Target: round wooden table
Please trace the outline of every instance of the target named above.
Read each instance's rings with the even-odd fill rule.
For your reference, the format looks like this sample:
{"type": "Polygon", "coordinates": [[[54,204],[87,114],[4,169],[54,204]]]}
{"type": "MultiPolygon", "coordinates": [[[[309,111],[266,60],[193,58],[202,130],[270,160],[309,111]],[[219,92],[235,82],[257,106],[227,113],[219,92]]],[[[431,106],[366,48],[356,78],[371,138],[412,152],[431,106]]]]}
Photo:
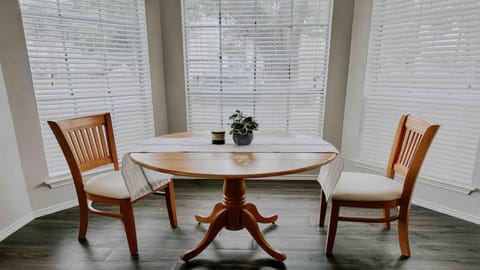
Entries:
{"type": "MultiPolygon", "coordinates": [[[[196,220],[201,223],[210,223],[209,228],[203,239],[193,248],[183,253],[180,259],[187,261],[195,257],[210,244],[222,228],[230,230],[239,230],[246,228],[256,242],[270,255],[280,261],[286,260],[286,254],[275,249],[265,240],[259,228],[258,223],[274,223],[279,216],[275,215],[267,217],[261,215],[254,204],[246,201],[246,188],[245,179],[277,176],[302,172],[321,167],[334,159],[337,154],[332,152],[320,153],[271,153],[237,152],[228,153],[222,152],[160,152],[158,153],[130,153],[131,159],[138,164],[149,169],[174,175],[214,179],[223,179],[223,201],[216,204],[209,216],[195,215],[196,220]]],[[[163,136],[166,137],[188,137],[189,133],[180,133],[163,136]]]]}

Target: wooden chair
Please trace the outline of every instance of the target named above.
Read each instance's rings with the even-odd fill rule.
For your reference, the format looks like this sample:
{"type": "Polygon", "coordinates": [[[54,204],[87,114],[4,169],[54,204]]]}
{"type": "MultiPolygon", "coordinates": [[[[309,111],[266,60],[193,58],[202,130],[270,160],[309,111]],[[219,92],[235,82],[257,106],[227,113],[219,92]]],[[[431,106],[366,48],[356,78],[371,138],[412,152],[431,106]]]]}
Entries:
{"type": "MultiPolygon", "coordinates": [[[[400,120],[391,150],[388,166],[386,170],[386,176],[349,172],[342,172],[337,185],[331,195],[331,212],[327,238],[326,251],[327,256],[332,255],[338,220],[340,221],[384,223],[384,228],[389,230],[391,221],[398,220],[398,235],[401,252],[403,256],[410,256],[408,233],[408,222],[411,197],[418,174],[428,149],[439,126],[404,114],[400,120]],[[382,217],[376,218],[339,216],[340,207],[373,208],[382,209],[382,217]],[[395,173],[404,176],[403,184],[393,180],[395,173]],[[395,208],[396,212],[392,217],[390,214],[390,208],[395,208]]],[[[327,204],[322,190],[320,213],[320,227],[324,226],[327,204]]]]}
{"type": "MultiPolygon", "coordinates": [[[[120,172],[111,118],[109,113],[101,114],[57,121],[47,121],[60,146],[67,161],[74,183],[80,210],[80,225],[78,237],[80,241],[85,240],[88,224],[88,212],[109,217],[120,218],[123,222],[128,242],[130,253],[134,256],[138,251],[134,215],[130,196],[120,172]],[[96,175],[84,183],[82,172],[112,163],[115,171],[96,175]],[[94,207],[94,203],[105,203],[119,206],[119,212],[114,212],[99,210],[94,207]]],[[[166,198],[166,202],[171,228],[177,227],[176,209],[173,183],[167,174],[166,183],[152,193],[163,193],[166,198]]]]}

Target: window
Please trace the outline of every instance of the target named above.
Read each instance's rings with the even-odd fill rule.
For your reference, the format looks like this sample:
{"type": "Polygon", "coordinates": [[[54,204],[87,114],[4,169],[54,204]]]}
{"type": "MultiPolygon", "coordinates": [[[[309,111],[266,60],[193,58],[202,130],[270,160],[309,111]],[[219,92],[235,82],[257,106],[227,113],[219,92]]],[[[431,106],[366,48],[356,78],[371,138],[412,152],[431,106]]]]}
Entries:
{"type": "Polygon", "coordinates": [[[422,170],[423,177],[437,182],[448,183],[455,186],[472,187],[472,175],[478,158],[480,134],[480,63],[478,43],[480,36],[480,1],[470,1],[464,0],[450,1],[404,0],[374,0],[371,27],[364,97],[359,159],[363,162],[385,168],[397,121],[402,113],[409,113],[442,125],[429,151],[422,170]]]}
{"type": "Polygon", "coordinates": [[[322,135],[329,48],[332,1],[328,0],[183,0],[184,51],[185,61],[188,126],[190,131],[221,129],[228,129],[228,117],[234,110],[239,109],[248,114],[253,115],[259,124],[261,130],[274,129],[309,134],[322,135]]]}
{"type": "Polygon", "coordinates": [[[66,118],[109,111],[111,112],[115,129],[117,148],[120,157],[127,147],[140,139],[153,136],[153,119],[145,19],[144,0],[20,0],[30,65],[50,177],[60,176],[69,172],[66,163],[55,139],[45,120],[66,118]]]}

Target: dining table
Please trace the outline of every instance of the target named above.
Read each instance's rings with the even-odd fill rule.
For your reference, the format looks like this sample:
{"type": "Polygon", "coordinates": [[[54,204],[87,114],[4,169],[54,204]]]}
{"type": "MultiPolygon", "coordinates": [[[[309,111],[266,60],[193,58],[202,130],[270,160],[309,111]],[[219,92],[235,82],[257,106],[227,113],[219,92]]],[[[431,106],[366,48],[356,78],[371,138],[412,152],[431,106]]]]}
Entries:
{"type": "Polygon", "coordinates": [[[210,224],[202,240],[193,248],[184,252],[180,257],[183,261],[188,261],[200,254],[215,238],[218,233],[223,229],[236,231],[246,229],[261,248],[276,260],[283,262],[286,258],[286,254],[276,249],[266,240],[259,227],[259,223],[274,223],[278,219],[277,215],[266,216],[262,215],[253,202],[247,201],[247,192],[246,179],[255,179],[294,174],[322,167],[335,159],[338,153],[335,147],[317,137],[285,134],[256,134],[253,143],[247,146],[236,146],[228,137],[224,145],[212,144],[208,133],[198,134],[185,132],[165,135],[146,142],[135,151],[129,153],[130,159],[139,166],[155,171],[180,176],[194,177],[200,181],[204,179],[218,179],[223,181],[223,198],[213,206],[211,213],[207,216],[195,215],[196,222],[210,224]]]}

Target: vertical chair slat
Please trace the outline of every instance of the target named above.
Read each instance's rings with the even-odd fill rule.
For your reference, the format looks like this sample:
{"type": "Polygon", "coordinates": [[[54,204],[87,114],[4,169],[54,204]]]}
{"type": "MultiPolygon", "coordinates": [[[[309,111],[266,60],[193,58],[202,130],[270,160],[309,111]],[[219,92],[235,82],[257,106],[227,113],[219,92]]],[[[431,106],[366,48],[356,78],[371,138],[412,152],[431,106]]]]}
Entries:
{"type": "Polygon", "coordinates": [[[414,154],[416,151],[418,147],[420,140],[421,136],[418,132],[414,132],[414,140],[412,141],[412,145],[411,149],[412,149],[408,158],[407,163],[407,167],[410,167],[411,162],[413,158],[414,154]]]}
{"type": "Polygon", "coordinates": [[[82,139],[85,146],[86,155],[88,156],[89,160],[90,161],[96,160],[95,159],[93,155],[92,146],[89,141],[88,139],[87,128],[81,128],[80,131],[82,135],[82,139]]]}
{"type": "Polygon", "coordinates": [[[89,143],[91,147],[91,149],[93,153],[93,157],[96,161],[97,160],[100,158],[98,152],[98,148],[95,141],[93,137],[93,133],[94,127],[89,127],[85,130],[87,131],[89,143]]]}
{"type": "Polygon", "coordinates": [[[77,141],[80,147],[80,150],[83,156],[85,161],[84,161],[85,163],[89,161],[89,158],[87,153],[86,148],[83,141],[83,138],[81,130],[77,129],[74,131],[77,139],[77,141]]]}
{"type": "Polygon", "coordinates": [[[65,138],[67,143],[71,150],[73,155],[76,160],[80,160],[80,158],[78,154],[77,153],[75,145],[74,145],[71,133],[67,131],[66,133],[65,131],[65,138]]]}
{"type": "Polygon", "coordinates": [[[411,166],[409,166],[411,159],[415,152],[416,147],[416,143],[415,143],[417,139],[418,133],[412,130],[410,130],[411,134],[411,138],[409,142],[409,148],[407,157],[405,161],[405,166],[409,168],[411,166]]]}
{"type": "Polygon", "coordinates": [[[79,163],[84,163],[85,161],[85,159],[81,150],[80,146],[78,142],[77,136],[74,129],[73,131],[68,131],[69,137],[71,140],[74,147],[74,151],[76,154],[79,163]]]}
{"type": "Polygon", "coordinates": [[[95,141],[96,147],[97,145],[97,150],[99,157],[100,158],[104,158],[103,150],[101,142],[101,138],[99,132],[100,126],[96,125],[97,126],[92,127],[93,135],[95,141]]]}
{"type": "Polygon", "coordinates": [[[105,158],[109,156],[107,148],[106,139],[106,137],[103,129],[103,125],[99,126],[98,128],[100,136],[101,145],[102,147],[103,157],[105,158]]]}
{"type": "Polygon", "coordinates": [[[398,160],[398,163],[403,165],[404,164],[403,160],[404,161],[406,153],[406,149],[408,146],[407,142],[410,136],[410,134],[408,130],[405,133],[405,137],[402,143],[402,144],[398,160]]]}
{"type": "Polygon", "coordinates": [[[408,135],[408,139],[406,142],[407,146],[405,150],[405,155],[403,160],[402,161],[403,166],[408,167],[406,168],[410,167],[408,165],[411,155],[412,156],[414,147],[413,143],[415,140],[415,134],[411,129],[407,129],[408,135]]]}

